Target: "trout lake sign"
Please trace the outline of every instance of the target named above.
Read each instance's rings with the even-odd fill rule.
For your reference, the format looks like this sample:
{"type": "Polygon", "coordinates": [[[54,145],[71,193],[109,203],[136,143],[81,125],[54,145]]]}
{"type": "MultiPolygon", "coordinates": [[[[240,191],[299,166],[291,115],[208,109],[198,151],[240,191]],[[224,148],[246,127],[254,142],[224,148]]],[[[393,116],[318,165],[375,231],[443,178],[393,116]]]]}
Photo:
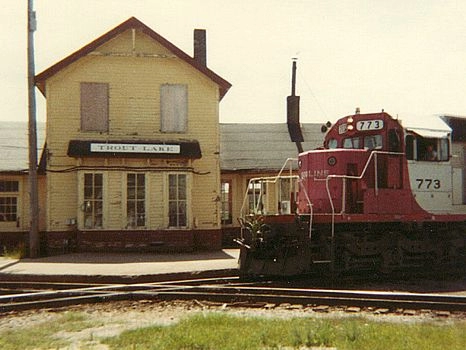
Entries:
{"type": "Polygon", "coordinates": [[[152,153],[175,154],[180,154],[181,149],[180,145],[164,144],[132,144],[110,143],[90,143],[90,152],[106,153],[104,152],[113,153],[152,153]]]}
{"type": "Polygon", "coordinates": [[[109,142],[103,142],[99,140],[70,140],[68,147],[67,155],[71,157],[96,157],[113,158],[117,157],[124,158],[138,158],[181,159],[200,159],[202,155],[199,142],[195,140],[187,140],[165,141],[159,140],[155,141],[131,142],[117,140],[109,142]]]}

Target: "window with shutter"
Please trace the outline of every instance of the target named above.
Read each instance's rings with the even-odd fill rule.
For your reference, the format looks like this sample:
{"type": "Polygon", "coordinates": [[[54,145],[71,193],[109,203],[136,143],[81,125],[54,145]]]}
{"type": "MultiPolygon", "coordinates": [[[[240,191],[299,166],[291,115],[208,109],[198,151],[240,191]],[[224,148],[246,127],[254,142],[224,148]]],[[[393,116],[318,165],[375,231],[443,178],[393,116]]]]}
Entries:
{"type": "Polygon", "coordinates": [[[175,84],[163,84],[161,87],[160,106],[161,110],[161,131],[168,133],[172,132],[175,133],[182,133],[187,132],[188,101],[187,85],[175,84]]]}
{"type": "Polygon", "coordinates": [[[103,132],[108,132],[108,127],[109,113],[108,115],[109,103],[108,91],[109,85],[106,83],[91,83],[83,82],[80,87],[81,95],[81,131],[90,132],[88,131],[103,132]]]}

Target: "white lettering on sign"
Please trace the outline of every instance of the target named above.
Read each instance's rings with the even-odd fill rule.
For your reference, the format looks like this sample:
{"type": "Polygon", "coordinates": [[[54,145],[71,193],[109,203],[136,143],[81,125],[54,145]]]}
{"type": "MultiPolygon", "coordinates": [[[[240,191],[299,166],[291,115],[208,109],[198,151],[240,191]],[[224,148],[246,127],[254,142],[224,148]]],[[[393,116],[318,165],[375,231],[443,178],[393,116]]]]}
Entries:
{"type": "Polygon", "coordinates": [[[365,120],[361,121],[358,121],[356,125],[356,129],[360,131],[377,130],[383,129],[384,125],[384,124],[383,120],[365,120]]]}
{"type": "Polygon", "coordinates": [[[180,145],[158,144],[124,144],[102,143],[91,143],[90,148],[90,152],[98,152],[121,153],[157,153],[176,154],[180,154],[180,145]]]}
{"type": "Polygon", "coordinates": [[[313,178],[316,180],[322,180],[326,179],[329,175],[329,170],[327,169],[321,169],[317,170],[309,170],[301,172],[300,176],[302,180],[308,179],[309,178],[313,178]]]}

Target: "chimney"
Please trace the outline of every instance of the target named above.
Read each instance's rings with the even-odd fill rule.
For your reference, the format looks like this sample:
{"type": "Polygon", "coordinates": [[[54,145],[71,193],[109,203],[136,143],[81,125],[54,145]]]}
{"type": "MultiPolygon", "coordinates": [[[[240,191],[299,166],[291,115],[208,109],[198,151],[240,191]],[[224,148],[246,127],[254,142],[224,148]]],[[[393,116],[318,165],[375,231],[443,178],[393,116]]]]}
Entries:
{"type": "Polygon", "coordinates": [[[207,66],[206,57],[206,30],[204,29],[195,29],[194,32],[194,58],[197,62],[203,66],[207,66]]]}
{"type": "Polygon", "coordinates": [[[291,95],[287,97],[287,124],[290,137],[292,142],[295,142],[299,153],[303,152],[302,144],[300,143],[304,141],[301,129],[300,122],[300,97],[295,95],[296,85],[296,59],[293,59],[292,72],[292,80],[291,95]]]}

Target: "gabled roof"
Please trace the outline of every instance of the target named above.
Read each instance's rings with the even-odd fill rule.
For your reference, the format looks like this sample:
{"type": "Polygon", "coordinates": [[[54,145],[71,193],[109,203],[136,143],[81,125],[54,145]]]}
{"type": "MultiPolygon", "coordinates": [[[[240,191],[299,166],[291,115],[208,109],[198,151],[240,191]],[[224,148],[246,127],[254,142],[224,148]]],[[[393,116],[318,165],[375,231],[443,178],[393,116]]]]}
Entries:
{"type": "Polygon", "coordinates": [[[45,85],[46,80],[71,64],[95,50],[95,49],[129,29],[139,29],[144,33],[172,52],[175,55],[208,77],[219,86],[220,94],[220,100],[224,96],[231,86],[231,84],[206,67],[199,63],[193,58],[154,31],[136,18],[132,17],[127,20],[116,27],[70,55],[60,61],[39,74],[35,78],[36,84],[45,97],[46,96],[45,85]]]}
{"type": "MultiPolygon", "coordinates": [[[[220,163],[221,171],[279,171],[284,164],[287,158],[298,158],[298,152],[296,144],[291,141],[287,123],[271,124],[251,124],[247,123],[223,124],[220,124],[220,163]]],[[[309,150],[322,146],[323,140],[323,135],[321,131],[321,124],[313,123],[305,123],[301,125],[304,142],[302,144],[304,150],[309,150]]]]}

